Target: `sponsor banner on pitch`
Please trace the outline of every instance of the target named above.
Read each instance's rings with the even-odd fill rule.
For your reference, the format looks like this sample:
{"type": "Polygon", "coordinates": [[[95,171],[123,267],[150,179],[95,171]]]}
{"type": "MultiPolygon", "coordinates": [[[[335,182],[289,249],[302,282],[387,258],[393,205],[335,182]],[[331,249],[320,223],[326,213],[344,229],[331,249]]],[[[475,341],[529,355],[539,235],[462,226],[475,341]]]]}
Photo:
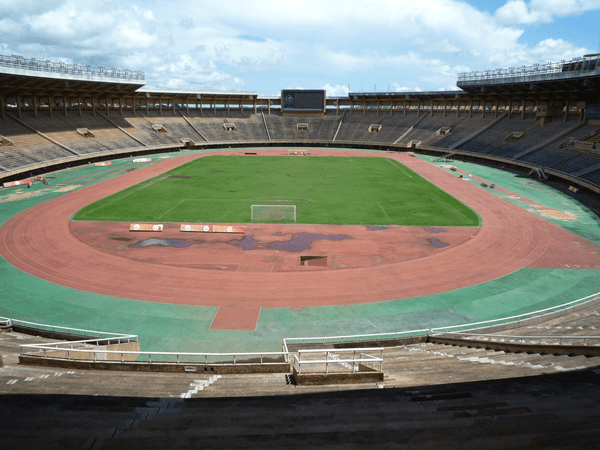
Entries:
{"type": "Polygon", "coordinates": [[[137,223],[135,224],[130,224],[130,231],[142,231],[153,232],[151,231],[158,232],[162,232],[164,228],[162,224],[147,224],[137,223]]]}
{"type": "Polygon", "coordinates": [[[149,162],[153,160],[150,158],[137,158],[132,160],[132,162],[136,163],[141,162],[149,162]]]}
{"type": "Polygon", "coordinates": [[[181,224],[180,231],[185,232],[194,232],[217,233],[245,233],[246,228],[245,226],[223,225],[213,225],[191,224],[181,224]]]}
{"type": "Polygon", "coordinates": [[[22,186],[26,185],[29,187],[31,187],[33,183],[32,182],[30,179],[27,179],[23,180],[3,183],[3,187],[5,188],[17,186],[22,186]]]}
{"type": "Polygon", "coordinates": [[[113,164],[110,162],[98,162],[93,164],[96,166],[110,166],[113,164]]]}

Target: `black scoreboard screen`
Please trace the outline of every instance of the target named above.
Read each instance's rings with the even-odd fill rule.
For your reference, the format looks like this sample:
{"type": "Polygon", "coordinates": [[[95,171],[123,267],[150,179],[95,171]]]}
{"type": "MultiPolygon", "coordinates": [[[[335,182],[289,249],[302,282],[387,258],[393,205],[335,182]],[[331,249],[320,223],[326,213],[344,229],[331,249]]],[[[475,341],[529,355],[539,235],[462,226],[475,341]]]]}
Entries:
{"type": "Polygon", "coordinates": [[[282,112],[285,113],[295,112],[300,113],[324,113],[326,105],[326,97],[325,90],[281,90],[281,98],[282,112]]]}

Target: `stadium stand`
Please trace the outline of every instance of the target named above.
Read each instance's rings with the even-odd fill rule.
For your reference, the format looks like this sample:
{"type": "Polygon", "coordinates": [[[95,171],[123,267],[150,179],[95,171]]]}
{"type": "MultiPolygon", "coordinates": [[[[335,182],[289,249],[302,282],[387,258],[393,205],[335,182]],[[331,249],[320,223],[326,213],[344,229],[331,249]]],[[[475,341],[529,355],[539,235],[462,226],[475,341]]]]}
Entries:
{"type": "MultiPolygon", "coordinates": [[[[1,372],[0,427],[3,445],[98,448],[173,446],[249,447],[264,444],[275,435],[279,446],[299,447],[309,439],[314,448],[362,444],[391,449],[396,441],[424,448],[464,448],[468,446],[510,448],[596,445],[600,436],[600,390],[597,378],[600,362],[597,326],[598,298],[582,307],[501,327],[453,332],[444,330],[386,346],[383,381],[361,388],[295,386],[293,378],[282,374],[214,375],[207,373],[160,374],[97,371],[17,365],[22,345],[58,341],[35,334],[20,334],[7,325],[0,331],[1,372]],[[237,434],[233,436],[224,422],[233,423],[237,434]]],[[[515,73],[460,74],[459,91],[430,93],[358,93],[328,101],[325,115],[281,115],[281,101],[248,93],[169,93],[141,90],[144,75],[121,72],[103,82],[85,82],[76,101],[66,108],[50,99],[70,97],[69,87],[49,78],[47,91],[33,92],[27,87],[31,74],[0,73],[0,83],[9,80],[15,92],[10,98],[2,95],[0,176],[4,182],[52,170],[56,164],[84,164],[99,156],[120,158],[122,151],[183,150],[183,141],[192,140],[192,149],[217,148],[219,143],[234,147],[305,144],[403,151],[410,143],[421,142],[412,150],[493,162],[519,169],[543,168],[595,192],[600,193],[600,155],[594,133],[600,128],[599,117],[586,117],[586,100],[597,103],[600,69],[559,64],[515,73]],[[553,116],[543,111],[549,93],[556,94],[553,116]],[[565,93],[563,81],[569,78],[570,91],[565,93]],[[100,86],[110,94],[94,94],[100,86]],[[378,131],[369,130],[372,124],[382,125],[378,131]],[[114,100],[117,84],[122,97],[114,100]]],[[[65,76],[77,79],[77,69],[69,68],[65,76]]],[[[290,357],[301,348],[292,346],[290,357]]]]}

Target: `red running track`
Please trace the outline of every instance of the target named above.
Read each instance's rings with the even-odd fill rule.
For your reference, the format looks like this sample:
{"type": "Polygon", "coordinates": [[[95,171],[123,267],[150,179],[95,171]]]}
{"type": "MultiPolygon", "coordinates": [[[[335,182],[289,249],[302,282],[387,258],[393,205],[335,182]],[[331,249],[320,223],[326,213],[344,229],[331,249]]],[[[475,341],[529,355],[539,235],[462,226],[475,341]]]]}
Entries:
{"type": "MultiPolygon", "coordinates": [[[[563,268],[600,268],[599,247],[440,168],[404,153],[366,153],[323,150],[311,150],[311,155],[385,157],[398,160],[478,212],[484,225],[474,231],[473,236],[461,244],[424,258],[377,266],[334,270],[278,272],[217,271],[186,267],[177,267],[124,258],[89,246],[74,235],[70,227],[70,219],[76,211],[88,204],[197,158],[209,155],[189,155],[170,159],[37,205],[13,217],[1,228],[0,255],[16,267],[37,277],[76,289],[112,296],[148,301],[221,307],[213,322],[213,328],[230,329],[254,329],[261,307],[302,307],[326,305],[342,305],[399,299],[439,293],[492,280],[526,267],[563,268]]],[[[286,150],[263,150],[259,154],[287,154],[286,150]]]]}

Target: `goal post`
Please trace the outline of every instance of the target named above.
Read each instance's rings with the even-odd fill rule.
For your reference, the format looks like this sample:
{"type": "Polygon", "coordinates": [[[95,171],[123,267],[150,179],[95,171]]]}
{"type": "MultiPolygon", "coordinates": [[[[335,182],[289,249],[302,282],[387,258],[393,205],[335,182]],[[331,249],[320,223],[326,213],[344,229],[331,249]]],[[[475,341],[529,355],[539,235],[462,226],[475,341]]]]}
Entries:
{"type": "Polygon", "coordinates": [[[251,205],[251,223],[296,223],[296,205],[251,205]]]}

